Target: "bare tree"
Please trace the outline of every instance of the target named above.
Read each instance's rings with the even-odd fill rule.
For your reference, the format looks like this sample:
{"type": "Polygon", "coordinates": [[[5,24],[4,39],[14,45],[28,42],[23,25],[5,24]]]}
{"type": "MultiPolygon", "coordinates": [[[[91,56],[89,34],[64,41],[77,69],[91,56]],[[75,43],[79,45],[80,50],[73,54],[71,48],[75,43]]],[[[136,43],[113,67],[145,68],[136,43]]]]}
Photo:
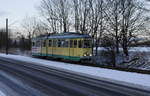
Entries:
{"type": "Polygon", "coordinates": [[[11,38],[12,37],[12,30],[11,29],[8,29],[8,32],[9,32],[7,37],[7,34],[6,34],[6,29],[5,28],[2,28],[0,29],[0,50],[1,48],[3,49],[4,47],[6,47],[7,43],[8,43],[9,47],[14,47],[12,46],[12,41],[14,40],[11,38]],[[7,38],[8,37],[8,38],[7,38]]]}
{"type": "Polygon", "coordinates": [[[2,48],[6,46],[6,33],[5,29],[0,29],[0,48],[2,48]]]}
{"type": "Polygon", "coordinates": [[[89,0],[72,0],[73,2],[73,10],[74,8],[73,12],[74,10],[75,24],[75,28],[76,32],[84,34],[88,34],[89,30],[89,18],[88,18],[90,14],[90,10],[91,12],[90,7],[90,6],[89,2],[90,4],[89,0]]]}
{"type": "Polygon", "coordinates": [[[109,65],[113,66],[111,67],[116,67],[116,54],[117,56],[115,49],[116,45],[115,47],[115,39],[114,41],[115,38],[113,36],[105,34],[102,38],[102,42],[101,42],[104,48],[105,47],[106,48],[106,52],[104,51],[103,55],[107,57],[104,57],[110,59],[104,63],[107,63],[109,65]],[[109,60],[110,60],[110,61],[109,62],[109,60]]]}
{"type": "Polygon", "coordinates": [[[52,33],[50,30],[49,26],[46,26],[48,25],[44,23],[44,22],[40,20],[38,21],[37,22],[35,28],[34,35],[35,37],[38,36],[52,33]]]}
{"type": "Polygon", "coordinates": [[[81,1],[77,0],[73,0],[73,10],[74,8],[73,12],[74,10],[75,22],[75,30],[77,33],[81,33],[79,31],[79,23],[80,25],[79,16],[79,2],[81,1]]]}
{"type": "Polygon", "coordinates": [[[108,23],[107,30],[111,36],[114,36],[115,40],[116,52],[119,53],[119,49],[120,37],[120,28],[121,30],[120,26],[121,18],[120,20],[121,15],[121,11],[119,7],[120,7],[120,0],[107,0],[108,4],[107,2],[107,11],[105,12],[107,20],[106,18],[107,25],[108,23]]]}
{"type": "Polygon", "coordinates": [[[68,0],[42,0],[40,8],[41,12],[45,18],[49,23],[54,33],[59,32],[63,30],[63,32],[65,32],[69,31],[69,18],[68,20],[69,16],[68,18],[70,11],[70,4],[68,0]]]}
{"type": "Polygon", "coordinates": [[[143,7],[142,3],[141,3],[137,0],[122,0],[122,2],[120,2],[120,9],[122,10],[121,15],[122,15],[121,30],[121,44],[124,52],[126,56],[130,55],[128,53],[128,48],[130,45],[132,41],[132,37],[133,38],[137,35],[134,35],[138,32],[142,32],[145,31],[145,25],[149,23],[148,20],[149,22],[149,18],[147,18],[144,14],[144,10],[140,8],[143,7]]]}
{"type": "Polygon", "coordinates": [[[31,41],[32,37],[34,37],[36,30],[37,25],[36,18],[34,17],[28,17],[24,19],[22,25],[22,26],[25,30],[27,32],[27,36],[29,41],[29,50],[31,47],[31,41]]]}
{"type": "Polygon", "coordinates": [[[131,43],[133,38],[135,38],[138,32],[146,31],[145,30],[145,24],[148,23],[149,20],[148,19],[144,13],[145,10],[142,9],[142,3],[137,0],[107,0],[109,3],[110,8],[106,11],[107,19],[107,21],[109,25],[110,34],[114,36],[116,43],[115,42],[116,48],[116,52],[119,53],[119,44],[121,44],[121,46],[125,55],[128,56],[128,47],[129,47],[131,43]]]}
{"type": "Polygon", "coordinates": [[[96,41],[96,54],[97,56],[98,47],[100,43],[100,39],[102,38],[102,35],[105,29],[105,24],[104,26],[105,20],[105,16],[104,12],[106,9],[105,10],[106,6],[106,2],[105,2],[102,0],[89,0],[90,8],[91,11],[90,12],[89,18],[90,26],[90,30],[88,34],[91,34],[93,38],[94,37],[96,41]]]}

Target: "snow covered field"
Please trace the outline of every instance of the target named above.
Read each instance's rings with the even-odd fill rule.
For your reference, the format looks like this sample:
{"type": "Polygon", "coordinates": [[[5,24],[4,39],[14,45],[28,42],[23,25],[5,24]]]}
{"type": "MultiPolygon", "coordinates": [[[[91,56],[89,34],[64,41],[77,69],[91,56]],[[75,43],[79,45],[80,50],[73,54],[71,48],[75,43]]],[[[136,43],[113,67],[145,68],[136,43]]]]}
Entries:
{"type": "MultiPolygon", "coordinates": [[[[123,50],[124,49],[120,48],[119,47],[120,53],[116,55],[116,66],[126,68],[130,68],[144,70],[150,70],[150,47],[130,47],[129,50],[129,55],[128,57],[124,56],[123,51],[123,50]],[[123,63],[125,62],[131,62],[129,63],[123,63]]],[[[105,48],[103,47],[98,47],[98,56],[93,56],[92,60],[93,60],[95,64],[100,65],[111,65],[112,63],[111,58],[112,60],[111,54],[107,53],[105,53],[109,51],[105,48]]],[[[97,48],[94,48],[94,54],[96,49],[97,48]]]]}
{"type": "Polygon", "coordinates": [[[16,55],[10,55],[0,54],[0,57],[4,57],[13,59],[23,61],[29,62],[33,63],[38,64],[49,67],[55,67],[64,69],[70,71],[68,70],[75,72],[76,72],[87,75],[93,76],[97,78],[102,78],[108,80],[115,80],[126,83],[129,84],[127,83],[132,83],[134,85],[139,85],[143,87],[143,88],[147,87],[145,88],[150,88],[150,75],[142,74],[127,72],[119,71],[108,69],[92,67],[79,65],[70,64],[61,62],[57,62],[48,60],[44,60],[35,58],[22,56],[16,55]]]}
{"type": "MultiPolygon", "coordinates": [[[[129,52],[150,52],[150,47],[130,47],[129,50],[129,52]]],[[[98,47],[98,50],[101,51],[106,50],[104,47],[98,47]]],[[[122,48],[119,48],[119,50],[122,50],[122,48]]],[[[96,50],[96,48],[93,49],[96,50]]]]}

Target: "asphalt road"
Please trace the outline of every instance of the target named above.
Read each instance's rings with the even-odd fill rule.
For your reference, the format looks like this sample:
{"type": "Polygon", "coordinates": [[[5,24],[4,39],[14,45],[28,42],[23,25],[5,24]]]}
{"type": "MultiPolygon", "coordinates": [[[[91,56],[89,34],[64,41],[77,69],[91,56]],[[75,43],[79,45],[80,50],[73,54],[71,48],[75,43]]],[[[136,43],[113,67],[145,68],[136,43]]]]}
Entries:
{"type": "Polygon", "coordinates": [[[75,73],[62,70],[54,68],[50,68],[42,66],[37,65],[32,63],[23,62],[15,60],[0,57],[0,70],[1,68],[0,75],[0,83],[1,81],[3,85],[4,83],[8,88],[4,89],[7,91],[7,96],[150,96],[150,91],[129,86],[127,86],[119,84],[106,81],[92,78],[75,73]]]}

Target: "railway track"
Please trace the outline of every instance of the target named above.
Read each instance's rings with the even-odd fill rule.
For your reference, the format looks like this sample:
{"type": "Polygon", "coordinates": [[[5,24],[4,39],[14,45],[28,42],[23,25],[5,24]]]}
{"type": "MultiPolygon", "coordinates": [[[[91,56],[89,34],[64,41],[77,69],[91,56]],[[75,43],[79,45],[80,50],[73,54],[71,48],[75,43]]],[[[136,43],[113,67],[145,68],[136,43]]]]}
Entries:
{"type": "Polygon", "coordinates": [[[117,83],[105,81],[106,80],[95,79],[91,77],[82,75],[82,74],[72,72],[61,69],[56,68],[52,67],[52,68],[34,64],[34,63],[23,62],[15,60],[4,58],[0,58],[0,68],[3,70],[21,78],[29,83],[31,84],[29,85],[36,87],[36,88],[49,96],[150,96],[150,91],[148,90],[137,88],[130,86],[128,86],[117,83]]]}

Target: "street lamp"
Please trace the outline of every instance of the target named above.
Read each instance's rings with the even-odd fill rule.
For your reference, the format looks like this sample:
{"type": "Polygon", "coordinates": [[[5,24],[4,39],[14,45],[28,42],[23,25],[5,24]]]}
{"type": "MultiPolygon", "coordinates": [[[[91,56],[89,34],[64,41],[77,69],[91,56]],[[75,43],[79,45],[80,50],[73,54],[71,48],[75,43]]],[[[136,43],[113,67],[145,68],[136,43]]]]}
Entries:
{"type": "Polygon", "coordinates": [[[12,23],[9,25],[8,24],[8,18],[6,18],[6,55],[8,55],[9,43],[9,34],[8,30],[9,32],[8,26],[10,26],[14,24],[15,22],[16,24],[16,21],[12,23]]]}

